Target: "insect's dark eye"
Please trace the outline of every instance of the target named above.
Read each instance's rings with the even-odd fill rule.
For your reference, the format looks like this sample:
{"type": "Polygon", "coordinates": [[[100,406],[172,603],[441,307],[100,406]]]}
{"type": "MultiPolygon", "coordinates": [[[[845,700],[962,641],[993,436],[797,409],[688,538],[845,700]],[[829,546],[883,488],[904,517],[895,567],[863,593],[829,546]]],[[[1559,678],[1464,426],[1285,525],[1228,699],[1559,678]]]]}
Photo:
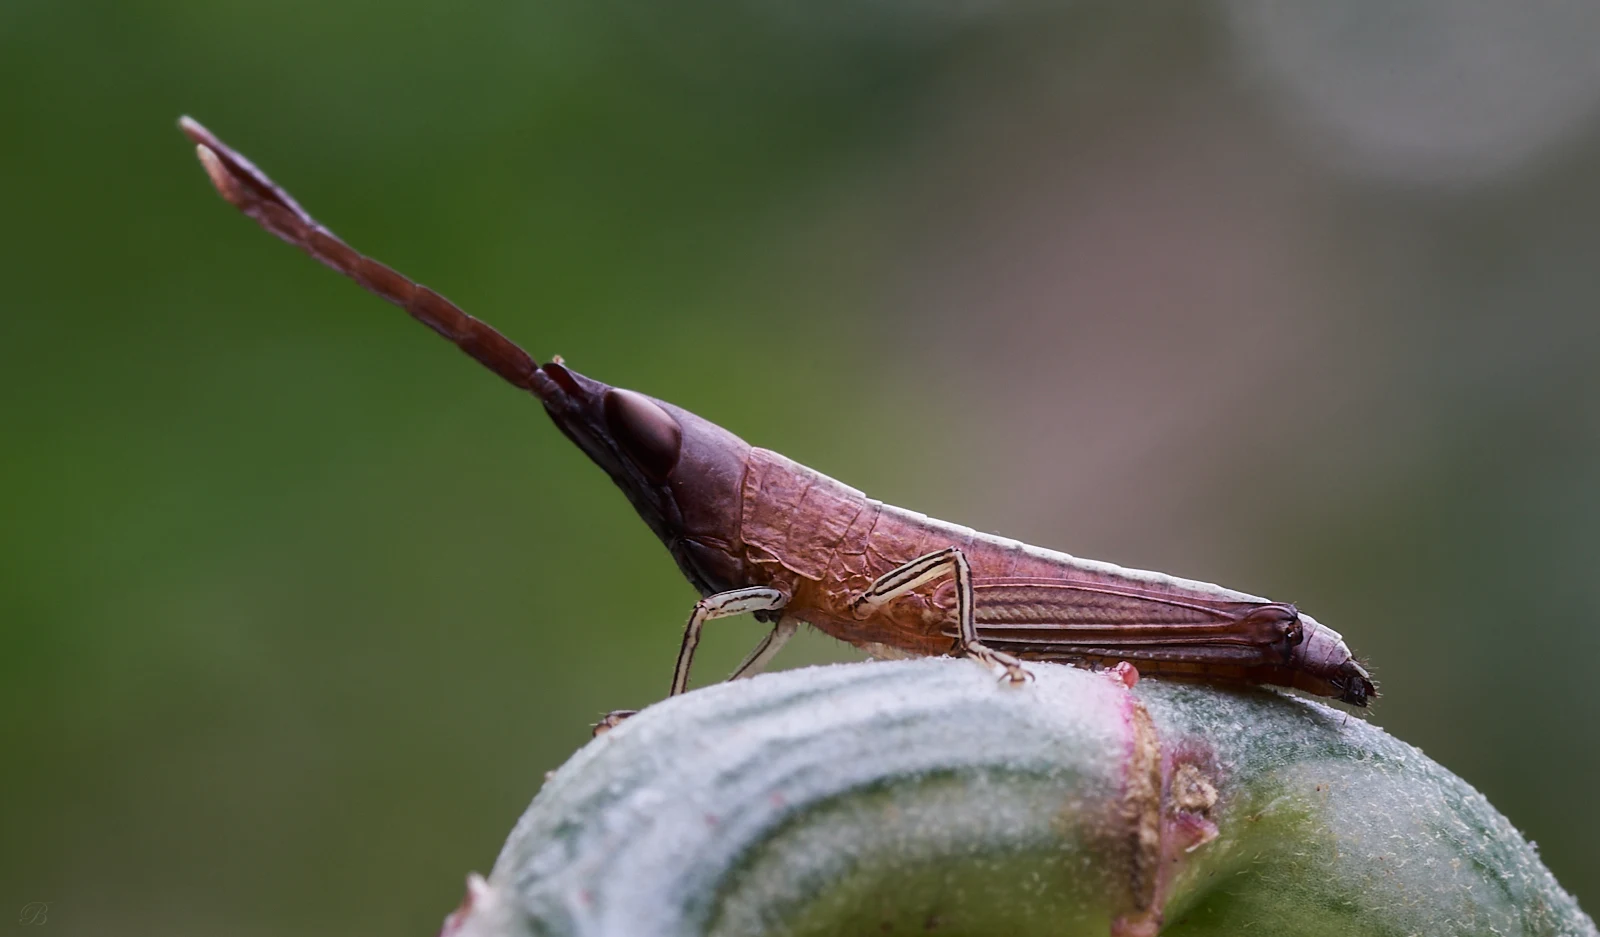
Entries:
{"type": "Polygon", "coordinates": [[[606,422],[612,434],[635,464],[655,481],[664,481],[678,460],[681,446],[682,432],[676,420],[646,397],[630,391],[614,388],[607,391],[603,405],[606,422]]]}

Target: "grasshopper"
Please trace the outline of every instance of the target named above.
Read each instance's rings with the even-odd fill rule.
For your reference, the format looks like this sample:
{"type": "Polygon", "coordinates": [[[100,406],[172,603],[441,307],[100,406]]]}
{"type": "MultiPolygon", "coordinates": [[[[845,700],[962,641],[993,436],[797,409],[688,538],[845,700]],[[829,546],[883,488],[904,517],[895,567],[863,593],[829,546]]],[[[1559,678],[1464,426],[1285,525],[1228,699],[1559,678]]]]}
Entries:
{"type": "MultiPolygon", "coordinates": [[[[514,386],[535,395],[559,430],[612,478],[701,595],[687,620],[668,695],[684,693],[704,624],[746,612],[772,627],[729,679],[757,674],[805,622],[876,657],[950,655],[971,657],[1013,685],[1030,679],[1024,660],[1057,661],[1095,669],[1128,663],[1148,674],[1209,682],[1282,685],[1364,708],[1377,691],[1338,633],[1291,605],[1193,580],[1076,557],[963,527],[884,503],[769,449],[753,446],[724,428],[670,403],[583,376],[556,358],[541,364],[501,334],[436,293],[344,244],[255,166],[194,120],[179,121],[218,193],[263,228],[404,310],[514,386]]],[[[608,715],[596,730],[614,725],[633,712],[619,710],[608,715]]]]}

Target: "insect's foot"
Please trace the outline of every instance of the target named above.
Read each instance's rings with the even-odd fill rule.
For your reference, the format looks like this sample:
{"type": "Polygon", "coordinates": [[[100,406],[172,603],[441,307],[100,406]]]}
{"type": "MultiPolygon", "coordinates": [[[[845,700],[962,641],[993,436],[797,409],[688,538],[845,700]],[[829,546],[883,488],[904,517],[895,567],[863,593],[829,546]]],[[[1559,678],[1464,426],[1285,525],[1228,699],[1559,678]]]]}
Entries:
{"type": "Polygon", "coordinates": [[[592,737],[598,737],[615,728],[628,718],[636,714],[637,710],[619,710],[608,713],[592,727],[592,737]]]}
{"type": "Polygon", "coordinates": [[[1035,679],[1033,673],[1019,664],[1004,664],[1004,673],[999,677],[999,681],[1011,686],[1018,686],[1031,682],[1035,679]]]}
{"type": "Polygon", "coordinates": [[[998,681],[1011,686],[1017,686],[1033,681],[1033,674],[1021,665],[1020,660],[1008,654],[979,645],[967,647],[965,652],[967,656],[992,673],[998,673],[998,681]]]}

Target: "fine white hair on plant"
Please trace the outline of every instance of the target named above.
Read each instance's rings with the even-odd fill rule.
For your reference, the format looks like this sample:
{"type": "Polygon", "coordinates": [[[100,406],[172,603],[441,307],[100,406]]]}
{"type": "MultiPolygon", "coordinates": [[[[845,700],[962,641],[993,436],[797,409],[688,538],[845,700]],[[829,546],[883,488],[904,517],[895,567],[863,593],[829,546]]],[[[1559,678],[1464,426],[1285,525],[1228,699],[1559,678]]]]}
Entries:
{"type": "Polygon", "coordinates": [[[446,926],[450,935],[572,935],[576,937],[944,932],[1071,935],[1236,934],[1590,934],[1596,929],[1516,830],[1465,782],[1371,724],[1315,702],[1268,690],[1228,690],[1148,680],[1136,684],[1064,666],[1038,665],[1034,683],[1005,687],[966,660],[927,659],[811,668],[710,687],[655,705],[585,747],[551,777],[514,829],[490,875],[446,926]]]}

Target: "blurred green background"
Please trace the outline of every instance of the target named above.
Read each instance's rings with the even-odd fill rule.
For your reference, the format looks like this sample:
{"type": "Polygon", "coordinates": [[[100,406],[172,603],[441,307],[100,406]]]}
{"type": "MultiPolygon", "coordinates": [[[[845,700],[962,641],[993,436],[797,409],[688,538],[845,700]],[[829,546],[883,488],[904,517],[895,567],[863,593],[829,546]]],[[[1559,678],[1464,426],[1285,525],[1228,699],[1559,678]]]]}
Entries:
{"type": "MultiPolygon", "coordinates": [[[[214,196],[173,120],[189,112],[257,161],[348,242],[437,288],[526,345],[603,380],[665,397],[889,501],[1032,542],[1293,600],[1345,634],[1383,683],[1372,718],[1474,783],[1529,836],[1580,901],[1600,901],[1593,791],[1600,787],[1600,572],[1600,72],[1594,4],[1225,2],[1117,3],[748,0],[744,3],[6,2],[0,5],[0,172],[3,176],[0,457],[0,913],[43,901],[58,934],[432,934],[550,770],[584,742],[597,714],[661,697],[693,593],[620,494],[522,397],[386,305],[262,233],[214,196]]],[[[738,619],[709,631],[698,678],[724,673],[760,635],[738,619]]],[[[779,659],[786,666],[855,655],[814,634],[779,659]]]]}

